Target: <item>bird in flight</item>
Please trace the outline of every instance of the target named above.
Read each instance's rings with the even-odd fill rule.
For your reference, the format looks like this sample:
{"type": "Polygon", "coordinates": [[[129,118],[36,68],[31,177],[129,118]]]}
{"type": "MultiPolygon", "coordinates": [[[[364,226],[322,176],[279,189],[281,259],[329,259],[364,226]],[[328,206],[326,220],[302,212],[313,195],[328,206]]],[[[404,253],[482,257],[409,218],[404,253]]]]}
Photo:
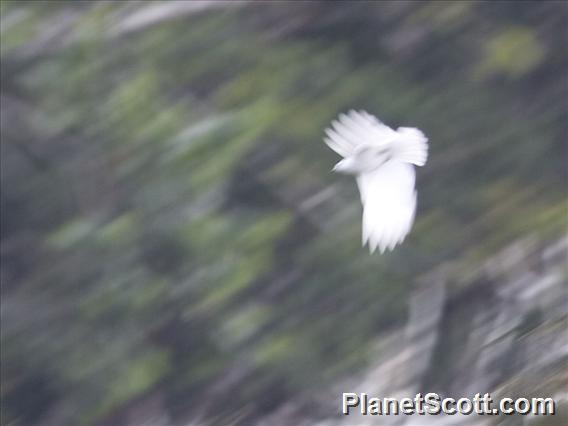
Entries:
{"type": "Polygon", "coordinates": [[[393,130],[368,112],[351,110],[346,114],[340,114],[325,131],[327,136],[324,140],[331,149],[344,158],[335,165],[333,171],[355,176],[359,190],[363,207],[362,230],[362,245],[368,244],[371,254],[378,248],[382,254],[387,249],[392,250],[397,244],[401,243],[409,232],[414,220],[416,205],[415,174],[414,166],[422,166],[426,163],[428,151],[427,138],[418,128],[403,127],[393,130]]]}

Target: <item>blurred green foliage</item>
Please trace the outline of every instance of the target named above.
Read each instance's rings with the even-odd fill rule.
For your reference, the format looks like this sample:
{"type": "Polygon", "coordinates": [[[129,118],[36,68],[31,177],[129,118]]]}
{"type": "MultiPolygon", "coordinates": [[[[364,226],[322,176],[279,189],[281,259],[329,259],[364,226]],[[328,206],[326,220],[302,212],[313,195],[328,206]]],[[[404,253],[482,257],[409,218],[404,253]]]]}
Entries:
{"type": "Polygon", "coordinates": [[[2,125],[2,412],[8,424],[97,424],[144,395],[160,392],[174,417],[197,411],[206,395],[226,402],[224,411],[206,412],[213,424],[222,424],[236,407],[248,406],[249,419],[275,407],[279,398],[314,391],[363,366],[375,339],[405,321],[407,297],[417,277],[446,260],[473,267],[509,242],[530,234],[547,241],[566,229],[565,169],[566,100],[566,55],[559,55],[566,9],[552,3],[472,3],[322,2],[254,4],[176,16],[131,32],[119,33],[128,16],[154,4],[110,2],[2,2],[2,107],[7,118],[2,125]],[[365,108],[393,126],[405,125],[421,127],[431,139],[431,161],[418,174],[419,207],[416,226],[405,245],[385,256],[370,256],[360,245],[360,209],[354,182],[329,173],[335,158],[322,142],[323,129],[338,112],[351,108],[365,108]],[[335,195],[307,213],[301,203],[332,184],[335,195]],[[236,371],[240,380],[219,386],[236,371]]]}

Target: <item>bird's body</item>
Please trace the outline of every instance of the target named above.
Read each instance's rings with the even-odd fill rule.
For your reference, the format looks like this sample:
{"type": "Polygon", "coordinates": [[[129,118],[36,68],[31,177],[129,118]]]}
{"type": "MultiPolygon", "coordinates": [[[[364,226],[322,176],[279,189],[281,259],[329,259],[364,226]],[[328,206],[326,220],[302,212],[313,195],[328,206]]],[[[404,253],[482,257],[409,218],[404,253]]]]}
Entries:
{"type": "Polygon", "coordinates": [[[421,131],[414,128],[400,127],[395,131],[364,111],[358,112],[352,110],[347,114],[341,114],[338,120],[332,121],[332,128],[325,129],[328,137],[324,140],[329,147],[345,158],[337,163],[333,170],[342,173],[354,175],[357,181],[363,206],[363,224],[362,239],[363,245],[369,243],[370,251],[374,252],[377,247],[383,252],[387,249],[391,250],[406,237],[412,225],[416,208],[415,173],[413,165],[423,166],[427,159],[427,139],[421,131]]]}

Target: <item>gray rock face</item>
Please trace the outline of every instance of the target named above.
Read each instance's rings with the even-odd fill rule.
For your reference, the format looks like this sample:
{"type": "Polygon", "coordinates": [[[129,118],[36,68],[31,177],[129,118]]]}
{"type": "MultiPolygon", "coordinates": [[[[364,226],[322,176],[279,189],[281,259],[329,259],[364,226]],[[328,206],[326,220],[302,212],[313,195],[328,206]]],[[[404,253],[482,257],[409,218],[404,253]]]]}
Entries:
{"type": "Polygon", "coordinates": [[[458,265],[444,265],[419,280],[410,301],[409,317],[406,327],[381,340],[377,351],[379,355],[374,365],[359,377],[339,384],[321,397],[321,403],[329,406],[323,411],[338,412],[338,416],[316,423],[320,425],[418,425],[561,424],[566,414],[568,343],[566,333],[567,284],[566,277],[566,259],[568,239],[564,238],[544,247],[538,247],[533,240],[520,241],[503,250],[472,273],[464,274],[458,265]],[[472,398],[477,393],[490,393],[494,401],[504,397],[552,397],[556,402],[557,413],[554,417],[518,416],[377,416],[361,415],[356,409],[348,416],[339,415],[342,392],[363,393],[378,397],[412,398],[418,393],[437,392],[441,397],[472,398]],[[329,401],[337,403],[333,408],[329,401]]]}

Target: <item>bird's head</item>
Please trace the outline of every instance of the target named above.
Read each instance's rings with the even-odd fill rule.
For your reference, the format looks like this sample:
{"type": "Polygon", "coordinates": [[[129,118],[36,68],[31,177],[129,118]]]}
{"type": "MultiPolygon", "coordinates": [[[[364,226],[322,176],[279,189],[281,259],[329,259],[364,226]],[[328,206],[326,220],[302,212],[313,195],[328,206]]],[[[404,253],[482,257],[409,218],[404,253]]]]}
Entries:
{"type": "Polygon", "coordinates": [[[391,150],[391,146],[386,144],[378,146],[362,146],[355,150],[353,155],[345,158],[336,164],[333,170],[340,173],[354,175],[372,171],[381,166],[392,158],[391,150]]]}
{"type": "Polygon", "coordinates": [[[361,171],[354,157],[348,157],[338,162],[333,168],[332,171],[344,174],[357,174],[361,171]]]}

